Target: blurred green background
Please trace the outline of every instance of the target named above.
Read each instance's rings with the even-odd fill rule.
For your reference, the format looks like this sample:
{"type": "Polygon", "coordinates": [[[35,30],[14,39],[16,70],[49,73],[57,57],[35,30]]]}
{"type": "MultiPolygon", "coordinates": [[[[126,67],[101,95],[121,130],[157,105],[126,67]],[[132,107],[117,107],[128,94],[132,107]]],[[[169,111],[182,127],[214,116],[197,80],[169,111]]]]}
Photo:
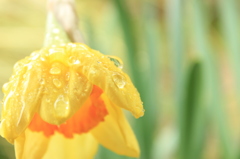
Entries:
{"type": "MultiPolygon", "coordinates": [[[[240,153],[240,102],[240,69],[240,1],[236,0],[76,0],[79,19],[79,26],[88,45],[94,49],[98,50],[105,54],[119,56],[124,62],[124,71],[129,74],[140,93],[146,110],[144,117],[136,120],[128,113],[129,119],[140,144],[141,150],[141,159],[240,159],[240,153]]],[[[11,74],[14,63],[28,55],[33,51],[40,49],[43,45],[45,31],[46,9],[46,1],[32,0],[0,0],[0,86],[7,82],[11,74]]],[[[10,159],[14,158],[13,146],[7,143],[4,139],[0,139],[0,159],[10,159]]],[[[119,156],[101,147],[95,159],[130,159],[127,157],[119,156]]],[[[0,99],[4,96],[0,91],[0,99]]]]}

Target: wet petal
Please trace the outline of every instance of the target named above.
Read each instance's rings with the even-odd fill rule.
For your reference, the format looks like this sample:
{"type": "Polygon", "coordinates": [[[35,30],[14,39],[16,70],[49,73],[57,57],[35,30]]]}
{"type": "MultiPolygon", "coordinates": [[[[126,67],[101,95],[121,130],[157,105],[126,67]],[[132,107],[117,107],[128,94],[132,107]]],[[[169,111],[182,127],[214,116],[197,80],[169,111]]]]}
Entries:
{"type": "Polygon", "coordinates": [[[46,89],[43,96],[41,105],[39,113],[42,118],[47,122],[52,124],[59,125],[63,123],[73,115],[84,103],[87,99],[91,92],[92,86],[84,76],[72,70],[69,71],[67,67],[63,64],[59,62],[55,62],[50,66],[48,66],[50,72],[46,72],[46,78],[45,76],[46,81],[45,88],[46,89]]]}
{"type": "Polygon", "coordinates": [[[69,138],[65,138],[62,134],[56,133],[55,135],[51,137],[51,141],[50,141],[48,149],[46,153],[43,158],[44,159],[92,159],[95,155],[97,151],[98,145],[97,141],[94,138],[91,134],[74,135],[74,138],[70,139],[69,138]]]}
{"type": "Polygon", "coordinates": [[[115,101],[114,102],[116,105],[128,110],[132,112],[133,115],[137,118],[143,116],[144,112],[143,106],[138,92],[131,81],[128,75],[124,73],[121,69],[122,68],[117,67],[114,62],[109,59],[108,56],[106,56],[96,51],[89,48],[88,49],[88,50],[83,51],[77,55],[79,59],[82,59],[82,65],[83,66],[79,67],[78,71],[83,73],[88,79],[91,83],[100,87],[106,94],[111,101],[115,101]]]}
{"type": "Polygon", "coordinates": [[[34,132],[31,131],[27,129],[23,134],[16,139],[14,143],[15,149],[16,158],[19,159],[41,159],[46,151],[48,146],[49,140],[49,139],[45,137],[42,133],[34,132]]]}
{"type": "Polygon", "coordinates": [[[42,74],[41,63],[36,63],[33,62],[26,64],[19,69],[18,62],[15,66],[15,72],[11,78],[9,83],[5,84],[3,88],[3,91],[5,95],[3,101],[2,113],[1,120],[1,135],[6,138],[10,142],[11,142],[24,131],[30,122],[34,114],[37,110],[42,96],[43,87],[42,83],[43,81],[42,74]],[[35,63],[37,67],[32,67],[35,63]]]}
{"type": "Polygon", "coordinates": [[[132,130],[121,109],[112,103],[104,96],[103,95],[104,101],[105,103],[109,112],[109,115],[105,117],[105,121],[101,123],[91,131],[91,132],[98,142],[104,146],[105,147],[113,151],[118,154],[123,155],[125,155],[131,157],[139,157],[140,153],[138,143],[132,130]]]}

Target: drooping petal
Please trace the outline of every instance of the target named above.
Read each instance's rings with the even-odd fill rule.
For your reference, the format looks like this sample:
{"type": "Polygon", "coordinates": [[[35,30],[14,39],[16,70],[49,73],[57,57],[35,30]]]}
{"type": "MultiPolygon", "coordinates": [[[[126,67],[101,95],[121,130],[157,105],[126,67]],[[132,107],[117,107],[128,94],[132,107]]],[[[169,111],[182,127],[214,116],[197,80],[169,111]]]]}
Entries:
{"type": "Polygon", "coordinates": [[[26,129],[26,131],[16,139],[14,143],[15,149],[16,159],[41,159],[46,151],[48,146],[49,140],[49,138],[47,138],[42,134],[44,133],[35,132],[29,131],[31,130],[26,129]]]}
{"type": "MultiPolygon", "coordinates": [[[[42,95],[43,90],[42,79],[43,81],[42,74],[41,63],[37,61],[35,62],[26,63],[26,61],[29,61],[28,58],[17,63],[14,68],[14,73],[11,78],[9,83],[6,83],[3,88],[3,91],[5,95],[3,101],[2,113],[1,120],[2,120],[1,125],[1,135],[7,139],[8,141],[12,143],[14,139],[18,136],[25,130],[39,106],[42,95]],[[32,67],[33,64],[36,67],[32,67]]],[[[34,57],[29,57],[32,58],[34,57]]]]}
{"type": "Polygon", "coordinates": [[[31,131],[42,132],[43,132],[46,137],[49,137],[55,134],[53,133],[57,130],[60,134],[61,132],[65,137],[69,138],[73,138],[74,134],[79,134],[86,133],[101,122],[104,121],[104,117],[108,114],[107,109],[102,99],[101,98],[102,91],[99,87],[95,86],[94,86],[91,93],[90,97],[88,99],[80,109],[70,118],[64,123],[60,125],[56,125],[50,124],[45,121],[40,117],[38,113],[36,113],[29,126],[28,127],[31,131]]]}
{"type": "Polygon", "coordinates": [[[63,123],[73,115],[84,103],[87,99],[91,92],[92,86],[84,76],[70,69],[60,62],[54,62],[49,66],[47,66],[49,71],[45,73],[46,84],[45,85],[46,89],[42,99],[42,101],[39,113],[42,118],[47,122],[52,124],[59,125],[63,123]]]}
{"type": "Polygon", "coordinates": [[[137,118],[143,116],[144,112],[142,103],[138,92],[131,81],[127,74],[126,74],[118,67],[106,56],[96,51],[91,49],[83,44],[78,44],[74,47],[72,47],[72,51],[77,59],[81,59],[82,61],[81,66],[79,66],[78,71],[84,74],[91,83],[100,87],[106,94],[110,100],[115,102],[116,105],[128,110],[132,112],[133,115],[137,118]],[[80,51],[76,49],[84,46],[86,49],[80,51]],[[75,53],[78,52],[78,54],[75,53]]]}
{"type": "Polygon", "coordinates": [[[103,97],[105,104],[107,107],[109,114],[109,115],[105,117],[105,121],[99,124],[98,126],[91,130],[91,132],[98,142],[104,146],[105,147],[113,151],[118,154],[133,157],[139,157],[140,153],[139,146],[135,136],[121,109],[109,101],[105,95],[101,96],[103,97]]]}
{"type": "Polygon", "coordinates": [[[51,142],[50,140],[49,146],[47,151],[43,157],[43,159],[92,159],[96,153],[97,152],[98,144],[97,142],[91,134],[74,135],[74,138],[70,139],[69,138],[65,138],[62,134],[56,133],[55,135],[51,137],[51,142]]]}

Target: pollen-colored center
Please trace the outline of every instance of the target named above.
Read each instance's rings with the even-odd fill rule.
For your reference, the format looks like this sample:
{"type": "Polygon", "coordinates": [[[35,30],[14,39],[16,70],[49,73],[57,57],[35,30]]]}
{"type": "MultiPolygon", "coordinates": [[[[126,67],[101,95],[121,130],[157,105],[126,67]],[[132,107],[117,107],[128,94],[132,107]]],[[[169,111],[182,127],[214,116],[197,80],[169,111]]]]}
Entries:
{"type": "Polygon", "coordinates": [[[102,121],[104,121],[104,117],[108,114],[106,107],[103,100],[101,98],[101,94],[104,92],[98,87],[93,85],[93,89],[90,96],[82,107],[69,119],[64,123],[60,125],[56,125],[50,124],[46,122],[41,118],[39,114],[36,113],[29,126],[29,129],[36,132],[43,132],[46,137],[53,135],[55,131],[56,131],[63,134],[64,136],[68,138],[72,138],[74,133],[75,134],[79,134],[88,132],[88,131],[96,126],[102,121]]]}

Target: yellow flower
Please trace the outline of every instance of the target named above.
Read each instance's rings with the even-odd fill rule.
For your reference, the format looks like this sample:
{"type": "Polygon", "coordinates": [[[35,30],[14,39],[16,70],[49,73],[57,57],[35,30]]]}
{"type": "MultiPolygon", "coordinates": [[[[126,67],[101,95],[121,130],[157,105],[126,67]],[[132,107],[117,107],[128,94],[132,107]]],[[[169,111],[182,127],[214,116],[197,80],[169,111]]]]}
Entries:
{"type": "Polygon", "coordinates": [[[133,85],[129,77],[121,69],[121,61],[102,54],[97,51],[91,49],[86,45],[78,43],[70,43],[65,45],[48,47],[38,51],[34,52],[28,57],[16,63],[10,81],[3,86],[4,97],[3,102],[0,131],[2,136],[15,145],[16,158],[21,159],[54,159],[52,158],[62,159],[93,158],[97,150],[98,143],[119,154],[134,157],[138,157],[140,153],[139,147],[136,139],[121,109],[123,108],[130,111],[137,118],[143,116],[144,112],[141,100],[139,94],[133,85]]]}

